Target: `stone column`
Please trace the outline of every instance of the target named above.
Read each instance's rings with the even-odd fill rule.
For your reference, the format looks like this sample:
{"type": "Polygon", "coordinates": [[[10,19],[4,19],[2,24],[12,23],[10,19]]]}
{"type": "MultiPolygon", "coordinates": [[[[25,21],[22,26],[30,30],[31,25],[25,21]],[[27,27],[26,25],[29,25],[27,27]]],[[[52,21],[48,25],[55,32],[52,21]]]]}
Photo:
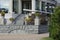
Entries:
{"type": "MultiPolygon", "coordinates": [[[[36,4],[36,0],[32,0],[32,11],[35,11],[36,4]]],[[[34,13],[36,12],[31,12],[34,13]]]]}
{"type": "Polygon", "coordinates": [[[41,4],[42,4],[40,0],[39,7],[40,11],[41,9],[41,4]]]}
{"type": "Polygon", "coordinates": [[[11,13],[12,15],[13,11],[13,0],[10,0],[9,5],[9,13],[11,13]]]}
{"type": "Polygon", "coordinates": [[[22,0],[18,0],[18,13],[21,14],[22,12],[22,0]]]}

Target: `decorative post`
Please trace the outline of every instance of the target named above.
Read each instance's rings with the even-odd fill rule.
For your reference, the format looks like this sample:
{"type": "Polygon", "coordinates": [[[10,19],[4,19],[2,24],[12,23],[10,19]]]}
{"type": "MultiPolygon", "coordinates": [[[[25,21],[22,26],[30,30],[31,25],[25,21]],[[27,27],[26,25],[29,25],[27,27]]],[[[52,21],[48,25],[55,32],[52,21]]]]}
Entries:
{"type": "Polygon", "coordinates": [[[35,21],[35,25],[39,25],[39,19],[36,15],[35,21]]]}

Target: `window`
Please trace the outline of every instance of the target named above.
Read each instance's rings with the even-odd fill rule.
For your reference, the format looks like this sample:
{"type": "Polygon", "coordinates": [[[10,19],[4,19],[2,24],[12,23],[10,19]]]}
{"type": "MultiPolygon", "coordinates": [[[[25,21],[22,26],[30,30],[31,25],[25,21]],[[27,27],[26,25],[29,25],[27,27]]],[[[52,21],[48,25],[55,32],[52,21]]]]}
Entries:
{"type": "Polygon", "coordinates": [[[53,1],[57,1],[55,0],[50,0],[53,1]]]}
{"type": "Polygon", "coordinates": [[[18,13],[18,0],[13,0],[13,12],[18,13]]]}
{"type": "Polygon", "coordinates": [[[45,6],[47,6],[46,10],[48,11],[46,12],[53,12],[53,7],[54,9],[55,5],[50,3],[46,3],[48,4],[45,6]]]}
{"type": "Polygon", "coordinates": [[[39,0],[36,0],[36,10],[39,10],[39,0]]]}
{"type": "Polygon", "coordinates": [[[48,4],[47,2],[47,6],[46,4],[47,8],[46,7],[47,12],[51,12],[50,11],[49,7],[51,7],[49,2],[48,4]]]}
{"type": "Polygon", "coordinates": [[[55,4],[51,4],[51,9],[52,7],[51,12],[54,12],[55,4]]]}
{"type": "Polygon", "coordinates": [[[43,12],[44,10],[45,12],[45,2],[42,1],[42,8],[41,6],[43,12]]]}

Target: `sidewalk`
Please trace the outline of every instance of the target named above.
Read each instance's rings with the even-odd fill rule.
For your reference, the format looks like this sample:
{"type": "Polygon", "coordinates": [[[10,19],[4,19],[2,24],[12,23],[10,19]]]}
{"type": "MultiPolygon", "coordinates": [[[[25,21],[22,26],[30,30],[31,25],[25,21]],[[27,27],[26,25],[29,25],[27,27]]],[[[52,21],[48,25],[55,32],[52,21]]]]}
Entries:
{"type": "Polygon", "coordinates": [[[43,34],[0,34],[0,40],[39,40],[44,37],[48,37],[50,35],[47,33],[43,34]]]}

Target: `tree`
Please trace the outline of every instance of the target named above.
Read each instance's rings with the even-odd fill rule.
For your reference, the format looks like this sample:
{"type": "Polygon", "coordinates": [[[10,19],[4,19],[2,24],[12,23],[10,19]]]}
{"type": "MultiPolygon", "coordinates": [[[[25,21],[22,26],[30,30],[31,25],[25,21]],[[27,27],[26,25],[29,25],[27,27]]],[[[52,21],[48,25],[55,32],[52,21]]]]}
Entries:
{"type": "Polygon", "coordinates": [[[55,40],[60,40],[60,6],[58,7],[56,7],[53,14],[52,14],[50,18],[51,20],[50,21],[49,30],[50,34],[49,34],[51,38],[53,38],[55,40]]]}

